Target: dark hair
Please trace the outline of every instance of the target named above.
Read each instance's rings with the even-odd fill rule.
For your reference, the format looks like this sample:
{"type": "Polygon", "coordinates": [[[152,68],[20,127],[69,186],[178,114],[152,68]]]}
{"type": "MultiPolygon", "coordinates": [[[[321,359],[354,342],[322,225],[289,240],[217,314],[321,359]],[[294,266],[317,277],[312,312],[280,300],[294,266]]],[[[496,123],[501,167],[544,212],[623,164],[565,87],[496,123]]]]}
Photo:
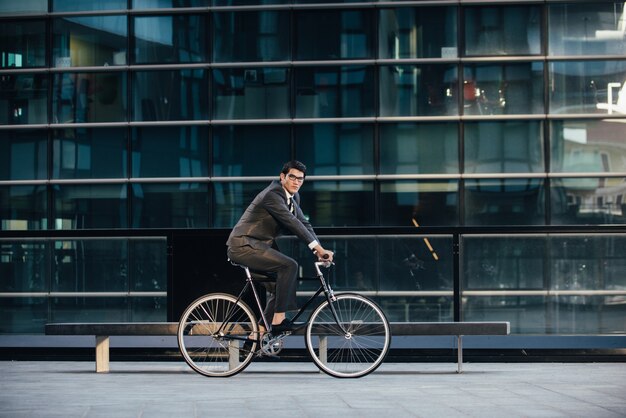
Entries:
{"type": "Polygon", "coordinates": [[[291,161],[285,163],[283,166],[281,173],[285,174],[286,175],[289,173],[290,169],[295,169],[300,171],[304,174],[306,175],[306,165],[299,161],[295,160],[291,160],[291,161]]]}

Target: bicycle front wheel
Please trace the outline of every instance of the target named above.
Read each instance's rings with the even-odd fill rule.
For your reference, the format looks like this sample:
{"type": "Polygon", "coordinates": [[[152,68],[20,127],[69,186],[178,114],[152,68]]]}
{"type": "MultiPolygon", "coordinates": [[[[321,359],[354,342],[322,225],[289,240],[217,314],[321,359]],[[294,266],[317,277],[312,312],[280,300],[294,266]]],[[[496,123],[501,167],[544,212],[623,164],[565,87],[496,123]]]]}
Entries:
{"type": "Polygon", "coordinates": [[[256,319],[250,308],[242,301],[230,295],[224,294],[211,294],[202,297],[193,302],[185,311],[180,319],[177,336],[180,351],[188,365],[197,372],[205,376],[214,377],[226,377],[234,375],[246,368],[251,361],[257,345],[256,340],[249,350],[243,350],[242,346],[248,337],[258,338],[258,327],[256,319]]]}
{"type": "Polygon", "coordinates": [[[329,304],[327,300],[322,302],[313,312],[306,330],[305,337],[306,346],[313,360],[320,370],[332,376],[342,378],[353,378],[365,376],[375,370],[384,360],[390,346],[391,334],[389,323],[380,307],[373,301],[363,296],[356,294],[341,294],[336,296],[336,301],[329,304]]]}

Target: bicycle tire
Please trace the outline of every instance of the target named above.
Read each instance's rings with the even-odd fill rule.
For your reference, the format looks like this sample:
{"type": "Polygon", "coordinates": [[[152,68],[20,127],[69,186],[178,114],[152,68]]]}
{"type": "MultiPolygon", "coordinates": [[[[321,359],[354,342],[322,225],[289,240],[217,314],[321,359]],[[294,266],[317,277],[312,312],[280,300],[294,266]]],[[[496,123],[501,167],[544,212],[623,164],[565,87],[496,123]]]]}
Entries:
{"type": "Polygon", "coordinates": [[[231,295],[217,293],[203,296],[191,303],[186,309],[180,318],[177,335],[179,348],[186,363],[195,371],[202,375],[209,377],[227,377],[232,376],[242,371],[250,364],[257,347],[257,341],[253,343],[250,351],[240,349],[248,336],[257,336],[259,330],[255,315],[245,303],[231,295]]]}
{"type": "Polygon", "coordinates": [[[384,360],[390,347],[391,339],[391,332],[388,320],[380,307],[372,300],[361,295],[346,293],[338,295],[332,305],[340,322],[344,327],[346,332],[338,325],[328,301],[324,301],[313,311],[305,332],[305,340],[306,346],[314,362],[320,370],[331,376],[341,378],[356,378],[365,376],[377,369],[384,360]]]}

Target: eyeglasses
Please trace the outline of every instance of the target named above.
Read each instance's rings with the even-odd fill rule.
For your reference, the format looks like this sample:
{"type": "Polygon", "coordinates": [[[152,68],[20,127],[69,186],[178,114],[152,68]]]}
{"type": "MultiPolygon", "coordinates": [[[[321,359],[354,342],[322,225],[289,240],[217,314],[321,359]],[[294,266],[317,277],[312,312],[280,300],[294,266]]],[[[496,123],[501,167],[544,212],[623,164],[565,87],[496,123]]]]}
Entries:
{"type": "Polygon", "coordinates": [[[293,174],[287,174],[287,178],[291,181],[297,182],[299,183],[303,183],[304,179],[304,176],[300,177],[297,176],[293,174]]]}

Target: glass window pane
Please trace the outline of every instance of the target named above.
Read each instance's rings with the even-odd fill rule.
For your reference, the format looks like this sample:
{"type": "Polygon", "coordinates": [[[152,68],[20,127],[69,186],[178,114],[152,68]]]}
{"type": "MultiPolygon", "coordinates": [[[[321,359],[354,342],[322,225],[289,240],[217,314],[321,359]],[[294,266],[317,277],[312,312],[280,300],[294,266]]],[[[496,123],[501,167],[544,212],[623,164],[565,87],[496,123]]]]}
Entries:
{"type": "Polygon", "coordinates": [[[208,120],[208,80],[206,71],[199,69],[188,69],[186,70],[149,71],[136,72],[134,76],[133,91],[133,120],[138,121],[208,120]]]}
{"type": "MultiPolygon", "coordinates": [[[[212,196],[213,197],[212,204],[213,211],[212,226],[218,228],[232,228],[237,222],[247,207],[259,192],[269,185],[269,182],[212,182],[213,191],[212,196]]],[[[281,167],[276,170],[279,172],[281,167]]]]}
{"type": "Polygon", "coordinates": [[[134,127],[132,133],[132,177],[208,177],[208,161],[209,149],[208,128],[201,126],[186,126],[176,127],[170,126],[160,127],[134,127]]]}
{"type": "Polygon", "coordinates": [[[49,300],[50,309],[49,322],[58,323],[86,323],[109,322],[127,322],[131,320],[128,315],[129,307],[129,297],[51,297],[49,300]]]}
{"type": "Polygon", "coordinates": [[[60,67],[95,66],[127,65],[126,53],[127,37],[127,21],[125,16],[116,15],[114,16],[95,16],[58,18],[53,20],[53,66],[60,67]]]}
{"type": "Polygon", "coordinates": [[[554,4],[548,5],[548,27],[549,55],[626,55],[626,45],[624,37],[626,27],[624,2],[600,2],[596,1],[577,4],[554,4]]]}
{"type": "Polygon", "coordinates": [[[17,15],[24,14],[46,13],[48,10],[48,0],[29,0],[25,1],[24,0],[20,1],[4,1],[0,2],[0,14],[4,14],[8,15],[15,14],[17,15]]]}
{"type": "Polygon", "coordinates": [[[132,216],[134,228],[208,228],[208,218],[209,210],[208,203],[209,197],[207,183],[182,183],[160,184],[148,183],[144,184],[135,183],[131,185],[132,195],[132,216]]]}
{"type": "Polygon", "coordinates": [[[458,114],[458,100],[455,93],[457,84],[458,71],[456,65],[448,64],[432,64],[428,65],[404,65],[380,66],[380,116],[433,116],[454,115],[458,114]]]}
{"type": "Polygon", "coordinates": [[[47,297],[1,297],[0,302],[3,308],[3,313],[0,317],[0,334],[44,334],[45,324],[49,322],[48,317],[49,306],[47,297]]]}
{"type": "Polygon", "coordinates": [[[213,58],[215,62],[255,62],[288,60],[290,56],[289,31],[284,29],[289,27],[289,11],[254,11],[246,12],[238,11],[236,12],[213,12],[213,18],[215,39],[214,44],[213,58]]]}
{"type": "Polygon", "coordinates": [[[559,114],[588,113],[610,114],[615,113],[626,114],[626,61],[570,61],[566,62],[553,62],[549,64],[551,85],[550,100],[550,112],[559,114]]]}
{"type": "Polygon", "coordinates": [[[364,59],[373,57],[373,40],[374,16],[371,10],[307,10],[297,11],[295,15],[296,32],[295,37],[296,59],[303,60],[364,59]]]}
{"type": "Polygon", "coordinates": [[[626,131],[621,119],[604,119],[602,120],[557,120],[551,121],[551,154],[550,172],[580,172],[605,173],[626,172],[626,131]]]}
{"type": "Polygon", "coordinates": [[[0,27],[0,68],[42,67],[46,65],[46,45],[45,41],[46,27],[45,21],[41,20],[25,20],[23,21],[4,21],[0,27]]]}
{"type": "Polygon", "coordinates": [[[126,120],[126,72],[93,73],[60,73],[54,74],[54,82],[52,95],[53,119],[54,123],[117,122],[126,120]]]}
{"type": "Polygon", "coordinates": [[[63,184],[54,186],[54,209],[55,229],[81,229],[104,228],[120,228],[127,227],[127,213],[126,184],[117,184],[69,185],[63,184]]]}
{"type": "Polygon", "coordinates": [[[459,173],[458,150],[459,146],[458,137],[458,125],[454,123],[384,123],[379,125],[380,133],[380,174],[438,174],[459,173]]]}
{"type": "MultiPolygon", "coordinates": [[[[129,264],[129,283],[130,291],[153,292],[167,292],[167,275],[168,269],[167,244],[167,240],[164,236],[163,238],[154,238],[132,239],[129,242],[129,253],[130,259],[129,264]]],[[[148,299],[147,303],[158,303],[160,302],[148,299]]],[[[167,318],[164,311],[162,318],[167,318]]]]}
{"type": "Polygon", "coordinates": [[[0,180],[24,180],[47,179],[47,131],[39,130],[0,130],[0,180]]]}
{"type": "Polygon", "coordinates": [[[215,119],[257,119],[290,118],[289,98],[290,70],[286,68],[272,68],[236,68],[230,69],[214,68],[213,73],[213,115],[215,119]]]}
{"type": "Polygon", "coordinates": [[[491,64],[469,64],[465,66],[463,83],[464,107],[464,114],[468,115],[511,114],[531,114],[544,113],[543,68],[543,62],[528,62],[526,63],[502,64],[495,65],[491,64]]]}
{"type": "Polygon", "coordinates": [[[0,79],[0,125],[44,124],[48,122],[48,108],[47,101],[48,79],[47,74],[4,74],[0,79]]]}
{"type": "Polygon", "coordinates": [[[351,117],[367,117],[374,116],[375,111],[374,106],[374,68],[363,66],[326,66],[322,67],[303,67],[295,69],[296,85],[296,118],[351,117]]]}
{"type": "Polygon", "coordinates": [[[544,194],[545,187],[543,178],[516,179],[466,179],[465,184],[465,224],[470,225],[545,225],[544,194]]]}
{"type": "Polygon", "coordinates": [[[233,126],[213,126],[213,176],[274,176],[278,177],[284,162],[290,160],[290,129],[289,125],[270,126],[266,125],[261,126],[255,125],[237,125],[233,126]]]}
{"type": "Polygon", "coordinates": [[[337,124],[325,123],[323,124],[313,124],[295,125],[296,151],[296,158],[304,162],[307,166],[307,175],[351,175],[374,174],[374,126],[369,124],[337,124]]]}
{"type": "Polygon", "coordinates": [[[626,179],[622,177],[618,178],[590,178],[573,178],[553,179],[551,186],[551,205],[552,223],[557,225],[568,224],[626,224],[626,179]]]}
{"type": "Polygon", "coordinates": [[[301,208],[314,227],[331,226],[339,227],[346,226],[370,226],[375,224],[374,197],[374,183],[366,181],[319,181],[307,180],[303,185],[300,191],[302,198],[301,208]]]}
{"type": "Polygon", "coordinates": [[[135,9],[177,8],[200,7],[206,7],[210,6],[210,0],[132,0],[132,7],[135,9]]]}
{"type": "Polygon", "coordinates": [[[400,180],[398,181],[385,181],[380,183],[380,225],[385,226],[427,226],[458,225],[458,180],[400,180]]]}
{"type": "Polygon", "coordinates": [[[127,130],[122,128],[82,128],[78,129],[57,129],[52,131],[53,143],[53,169],[52,178],[59,179],[104,178],[124,178],[128,176],[126,168],[127,164],[126,158],[127,154],[127,130]]]}
{"type": "Polygon", "coordinates": [[[457,7],[401,7],[393,9],[380,9],[379,32],[379,58],[384,59],[433,58],[458,58],[457,43],[457,24],[456,20],[457,12],[457,7]]]}
{"type": "Polygon", "coordinates": [[[208,27],[206,15],[198,15],[181,14],[166,16],[139,16],[134,18],[135,63],[179,63],[207,61],[207,55],[208,27]]]}
{"type": "Polygon", "coordinates": [[[469,122],[463,125],[465,129],[464,140],[464,167],[465,173],[499,173],[544,172],[543,143],[543,132],[542,123],[538,121],[504,121],[502,122],[469,122]]]}
{"type": "Polygon", "coordinates": [[[212,6],[236,6],[257,5],[285,4],[292,2],[289,0],[212,0],[212,6]]]}
{"type": "Polygon", "coordinates": [[[51,265],[48,248],[48,243],[44,241],[16,239],[9,239],[0,240],[0,278],[0,292],[45,292],[49,291],[50,279],[50,272],[49,270],[51,265]]]}
{"type": "Polygon", "coordinates": [[[95,1],[73,0],[51,0],[53,12],[76,11],[89,11],[112,10],[127,10],[127,0],[101,0],[95,1]]]}
{"type": "Polygon", "coordinates": [[[541,53],[541,10],[540,6],[527,5],[509,6],[480,6],[464,8],[465,24],[465,55],[469,56],[476,55],[525,55],[541,53]]]}
{"type": "Polygon", "coordinates": [[[24,186],[0,186],[0,230],[32,230],[47,229],[47,190],[46,186],[35,186],[28,185],[24,186]]]}

